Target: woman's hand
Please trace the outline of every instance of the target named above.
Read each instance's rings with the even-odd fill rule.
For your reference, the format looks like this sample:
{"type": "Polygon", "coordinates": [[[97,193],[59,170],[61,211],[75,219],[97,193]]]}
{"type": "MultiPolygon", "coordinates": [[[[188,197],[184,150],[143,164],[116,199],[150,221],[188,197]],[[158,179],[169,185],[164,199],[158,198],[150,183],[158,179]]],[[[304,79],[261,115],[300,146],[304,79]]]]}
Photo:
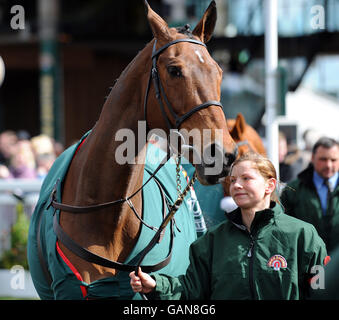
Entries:
{"type": "Polygon", "coordinates": [[[155,281],[151,276],[146,273],[142,272],[140,267],[139,266],[138,275],[139,276],[136,276],[134,271],[129,274],[130,278],[131,278],[130,283],[131,287],[134,292],[139,292],[147,294],[148,293],[152,291],[153,291],[156,286],[156,282],[155,281]]]}

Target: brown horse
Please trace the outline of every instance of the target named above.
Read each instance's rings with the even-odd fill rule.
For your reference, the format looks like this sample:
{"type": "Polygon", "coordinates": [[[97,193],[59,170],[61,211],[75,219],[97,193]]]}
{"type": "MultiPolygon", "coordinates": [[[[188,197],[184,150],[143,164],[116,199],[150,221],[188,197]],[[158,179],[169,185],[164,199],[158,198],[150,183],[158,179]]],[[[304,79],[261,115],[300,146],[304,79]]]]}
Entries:
{"type": "Polygon", "coordinates": [[[259,135],[254,128],[247,124],[244,116],[240,113],[238,113],[236,119],[227,119],[228,129],[233,139],[237,144],[238,148],[238,154],[241,155],[247,152],[252,151],[260,154],[266,157],[266,150],[262,141],[259,135]]]}
{"type": "MultiPolygon", "coordinates": [[[[155,38],[143,49],[121,74],[103,107],[100,118],[72,161],[63,186],[62,203],[74,206],[89,206],[125,198],[132,194],[142,186],[146,144],[135,143],[136,153],[131,162],[122,165],[117,163],[115,152],[121,143],[114,138],[120,129],[129,128],[134,133],[135,141],[140,141],[137,122],[146,118],[148,129],[160,128],[168,132],[170,127],[190,130],[197,129],[201,137],[204,129],[211,129],[212,140],[217,142],[223,153],[223,173],[210,177],[205,174],[205,163],[195,164],[199,181],[204,184],[217,182],[219,178],[227,174],[227,170],[235,157],[235,145],[227,129],[225,116],[220,106],[220,87],[222,75],[221,69],[211,57],[203,44],[210,39],[215,26],[216,16],[216,6],[213,0],[200,21],[192,32],[169,28],[165,21],[149,7],[145,0],[149,24],[155,38]],[[156,85],[149,80],[149,71],[156,66],[159,79],[156,85]]],[[[60,215],[60,224],[63,229],[76,242],[89,251],[111,260],[123,262],[130,253],[138,238],[141,225],[128,204],[124,202],[110,208],[98,210],[93,214],[74,214],[63,210],[60,215]]],[[[61,250],[71,263],[78,271],[85,282],[90,283],[96,280],[116,275],[116,270],[85,261],[60,243],[61,250]]],[[[132,199],[135,210],[142,213],[142,197],[140,191],[132,199]]],[[[214,149],[216,145],[202,144],[196,148],[202,156],[208,147],[214,149]]]]}

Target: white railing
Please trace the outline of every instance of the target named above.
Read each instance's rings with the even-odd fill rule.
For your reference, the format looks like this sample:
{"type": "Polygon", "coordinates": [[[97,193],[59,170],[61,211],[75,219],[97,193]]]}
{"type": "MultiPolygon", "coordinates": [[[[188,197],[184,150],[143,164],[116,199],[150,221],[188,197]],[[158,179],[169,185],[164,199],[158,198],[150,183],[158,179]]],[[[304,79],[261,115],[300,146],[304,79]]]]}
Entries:
{"type": "Polygon", "coordinates": [[[25,204],[34,205],[36,204],[37,196],[39,194],[42,183],[42,180],[38,179],[15,179],[1,180],[0,178],[0,214],[1,212],[1,205],[15,205],[17,202],[17,198],[13,195],[23,196],[25,204]]]}
{"type": "MultiPolygon", "coordinates": [[[[42,184],[42,180],[36,179],[17,179],[1,180],[0,178],[0,258],[4,251],[10,249],[11,243],[11,227],[16,220],[17,211],[16,213],[18,201],[23,201],[24,212],[30,217],[38,200],[40,189],[42,184]]],[[[10,270],[2,269],[0,271],[0,297],[4,297],[36,299],[39,298],[33,284],[29,271],[24,270],[22,266],[15,265],[10,270]]]]}
{"type": "Polygon", "coordinates": [[[11,236],[10,238],[11,227],[16,220],[16,207],[19,200],[23,201],[24,212],[30,217],[38,200],[40,189],[42,184],[42,180],[34,179],[35,180],[27,179],[15,179],[1,180],[0,178],[0,258],[4,251],[9,249],[11,244],[11,236]]]}

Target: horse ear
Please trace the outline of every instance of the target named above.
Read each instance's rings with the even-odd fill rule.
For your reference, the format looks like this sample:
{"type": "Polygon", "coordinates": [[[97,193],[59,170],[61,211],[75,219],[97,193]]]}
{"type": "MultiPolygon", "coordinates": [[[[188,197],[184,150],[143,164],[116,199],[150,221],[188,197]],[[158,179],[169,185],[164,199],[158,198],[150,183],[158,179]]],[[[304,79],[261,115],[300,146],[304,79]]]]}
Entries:
{"type": "Polygon", "coordinates": [[[215,27],[217,16],[216,2],[213,0],[210,4],[208,8],[206,10],[203,16],[196,26],[194,30],[193,29],[193,34],[200,38],[202,42],[207,43],[211,38],[215,27]]]}
{"type": "Polygon", "coordinates": [[[246,122],[244,116],[243,117],[242,113],[238,113],[236,119],[235,127],[236,126],[238,127],[238,131],[242,133],[240,134],[243,134],[245,130],[246,126],[246,122]]]}
{"type": "Polygon", "coordinates": [[[243,134],[245,130],[246,124],[246,122],[243,115],[240,113],[238,113],[236,118],[235,123],[233,127],[230,132],[231,135],[234,140],[240,141],[243,134]]]}
{"type": "Polygon", "coordinates": [[[169,28],[166,22],[154,11],[152,9],[146,0],[144,0],[144,3],[147,16],[153,35],[156,39],[161,40],[170,41],[171,39],[169,28]]]}

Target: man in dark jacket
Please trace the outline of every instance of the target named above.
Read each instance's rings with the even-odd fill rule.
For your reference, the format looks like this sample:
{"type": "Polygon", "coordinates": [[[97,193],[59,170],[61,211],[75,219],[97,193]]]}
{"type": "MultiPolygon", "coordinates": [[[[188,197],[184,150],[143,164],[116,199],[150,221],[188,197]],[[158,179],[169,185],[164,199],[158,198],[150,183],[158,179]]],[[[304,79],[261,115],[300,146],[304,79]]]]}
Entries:
{"type": "Polygon", "coordinates": [[[330,254],[339,244],[339,150],[339,142],[330,138],[325,137],[318,140],[315,144],[312,151],[312,159],[309,167],[300,173],[297,179],[288,184],[283,191],[281,198],[281,202],[285,209],[286,213],[305,221],[313,224],[324,241],[330,254]]]}

